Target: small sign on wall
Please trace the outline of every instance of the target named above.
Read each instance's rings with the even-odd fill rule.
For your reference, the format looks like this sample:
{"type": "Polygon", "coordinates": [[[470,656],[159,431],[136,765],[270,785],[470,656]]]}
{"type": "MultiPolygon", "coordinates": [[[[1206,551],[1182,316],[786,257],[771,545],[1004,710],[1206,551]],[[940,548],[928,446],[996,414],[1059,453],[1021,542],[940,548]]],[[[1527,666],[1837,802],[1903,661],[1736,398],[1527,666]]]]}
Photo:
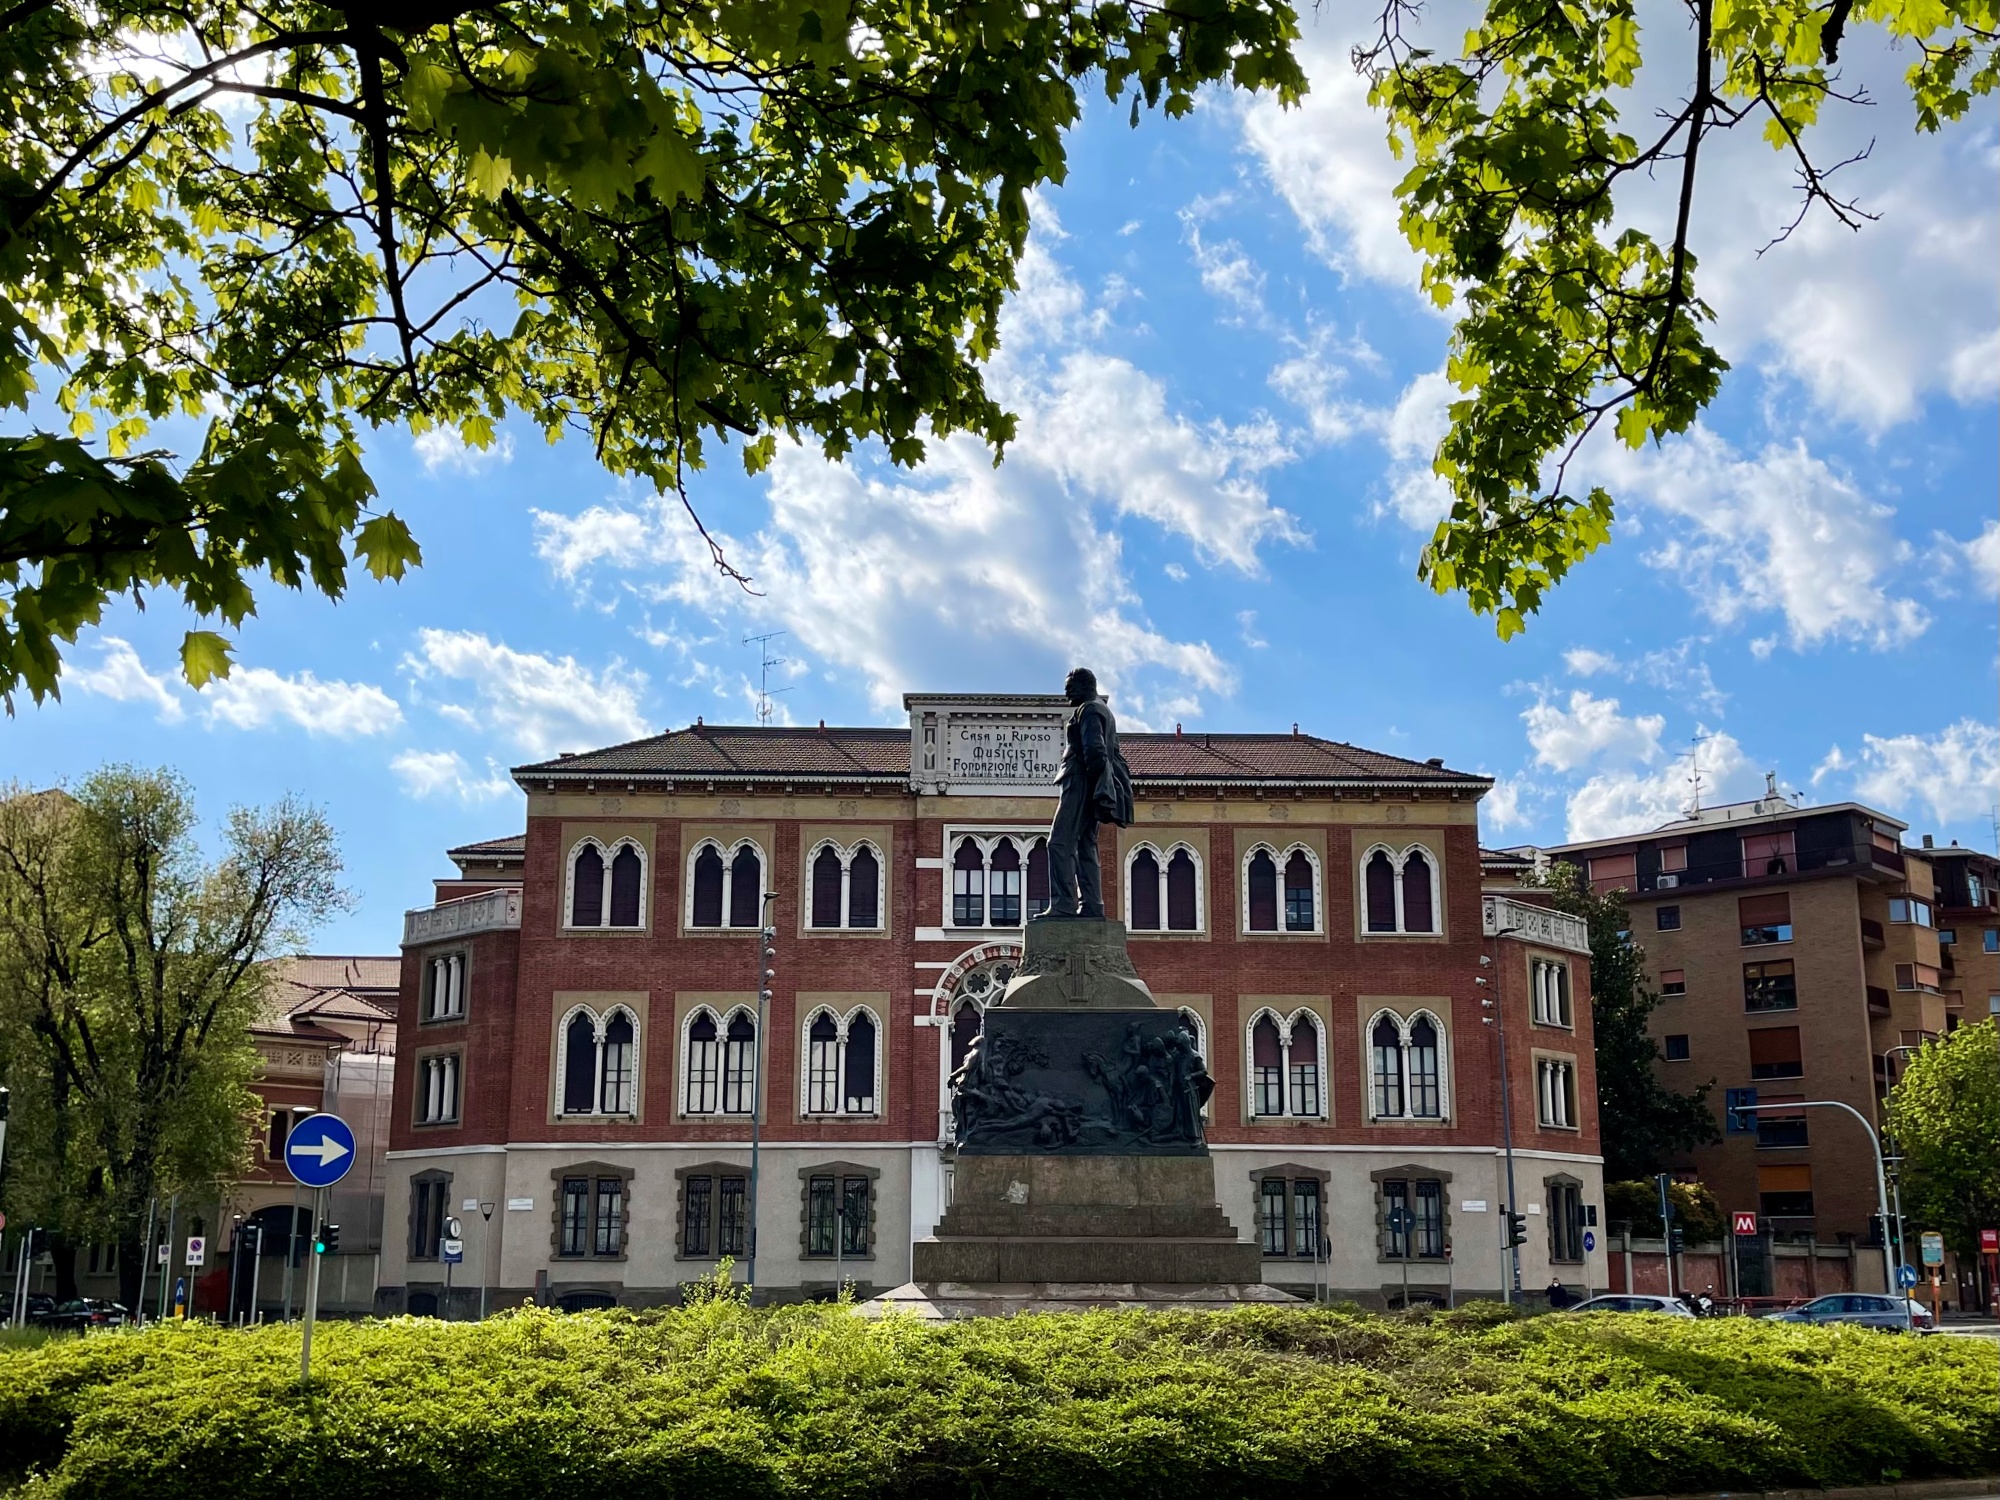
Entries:
{"type": "MultiPolygon", "coordinates": [[[[506,1206],[509,1211],[533,1211],[536,1201],[531,1197],[509,1197],[506,1202],[506,1206]]],[[[477,1207],[476,1203],[472,1206],[477,1207]]]]}
{"type": "Polygon", "coordinates": [[[1488,1212],[1488,1200],[1463,1200],[1460,1205],[1461,1212],[1474,1213],[1488,1212]]]}

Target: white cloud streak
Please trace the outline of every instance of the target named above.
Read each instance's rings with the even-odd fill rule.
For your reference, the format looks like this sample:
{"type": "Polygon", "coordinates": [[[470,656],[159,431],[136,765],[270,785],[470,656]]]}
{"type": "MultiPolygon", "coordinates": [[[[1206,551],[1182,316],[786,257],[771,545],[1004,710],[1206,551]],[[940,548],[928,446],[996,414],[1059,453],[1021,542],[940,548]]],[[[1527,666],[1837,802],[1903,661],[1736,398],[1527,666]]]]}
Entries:
{"type": "Polygon", "coordinates": [[[131,644],[120,637],[102,637],[103,654],[95,665],[70,665],[64,673],[63,684],[116,702],[151,704],[160,722],[173,723],[183,720],[186,714],[180,698],[180,682],[177,677],[149,672],[131,644]]]}
{"type": "Polygon", "coordinates": [[[335,680],[322,682],[309,670],[287,677],[269,669],[237,667],[228,677],[211,681],[200,694],[208,721],[248,730],[289,723],[312,734],[347,739],[385,734],[402,723],[402,712],[396,701],[376,685],[335,680]]]}
{"type": "Polygon", "coordinates": [[[518,651],[476,632],[426,628],[420,632],[418,649],[404,657],[404,669],[442,715],[468,728],[499,737],[537,760],[564,750],[582,750],[640,738],[651,732],[640,708],[647,677],[615,658],[595,672],[568,656],[558,658],[518,651]],[[459,701],[452,694],[460,684],[471,690],[471,703],[459,701]]]}

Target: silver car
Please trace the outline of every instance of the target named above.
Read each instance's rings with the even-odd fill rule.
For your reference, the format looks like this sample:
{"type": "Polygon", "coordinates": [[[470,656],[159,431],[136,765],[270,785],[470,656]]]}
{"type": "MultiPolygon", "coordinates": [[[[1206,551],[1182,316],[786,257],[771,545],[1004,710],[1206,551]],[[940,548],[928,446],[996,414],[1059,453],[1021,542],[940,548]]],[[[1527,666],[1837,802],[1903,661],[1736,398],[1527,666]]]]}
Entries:
{"type": "Polygon", "coordinates": [[[1695,1314],[1678,1298],[1648,1294],[1609,1294],[1591,1298],[1572,1307],[1567,1311],[1579,1313],[1592,1312],[1646,1313],[1692,1318],[1695,1314]]]}
{"type": "Polygon", "coordinates": [[[1879,1294],[1840,1293],[1821,1296],[1796,1307],[1763,1315],[1767,1320],[1800,1323],[1843,1323],[1889,1330],[1902,1330],[1907,1327],[1929,1332],[1933,1326],[1932,1314],[1912,1300],[1879,1294]]]}

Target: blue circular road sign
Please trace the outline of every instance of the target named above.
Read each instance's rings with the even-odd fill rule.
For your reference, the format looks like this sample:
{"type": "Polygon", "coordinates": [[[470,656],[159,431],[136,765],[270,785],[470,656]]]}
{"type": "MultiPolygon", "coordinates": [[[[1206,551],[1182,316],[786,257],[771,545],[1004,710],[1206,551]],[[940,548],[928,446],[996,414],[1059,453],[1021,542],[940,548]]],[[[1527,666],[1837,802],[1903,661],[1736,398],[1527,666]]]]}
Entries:
{"type": "Polygon", "coordinates": [[[1898,1268],[1897,1275],[1898,1285],[1903,1288],[1913,1288],[1918,1284],[1919,1276],[1914,1266],[1903,1265],[1898,1268]]]}
{"type": "Polygon", "coordinates": [[[1586,1253],[1593,1252],[1596,1247],[1596,1238],[1593,1231],[1585,1230],[1583,1237],[1583,1246],[1586,1253]]]}
{"type": "Polygon", "coordinates": [[[355,1164],[356,1146],[354,1133],[346,1121],[331,1113],[319,1113],[305,1117],[294,1126],[285,1143],[285,1161],[295,1179],[303,1186],[314,1188],[330,1187],[344,1177],[355,1164]]]}

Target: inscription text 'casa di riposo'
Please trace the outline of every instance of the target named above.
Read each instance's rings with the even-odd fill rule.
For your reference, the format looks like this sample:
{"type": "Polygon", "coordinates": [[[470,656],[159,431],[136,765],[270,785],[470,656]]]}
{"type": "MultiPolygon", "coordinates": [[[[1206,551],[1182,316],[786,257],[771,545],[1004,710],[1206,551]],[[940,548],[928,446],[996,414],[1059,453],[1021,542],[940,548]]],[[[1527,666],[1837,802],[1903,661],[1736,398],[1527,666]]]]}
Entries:
{"type": "Polygon", "coordinates": [[[954,718],[949,725],[946,779],[955,784],[975,783],[1017,786],[1043,786],[1051,784],[1058,772],[1062,749],[1061,721],[1027,722],[954,718]]]}

